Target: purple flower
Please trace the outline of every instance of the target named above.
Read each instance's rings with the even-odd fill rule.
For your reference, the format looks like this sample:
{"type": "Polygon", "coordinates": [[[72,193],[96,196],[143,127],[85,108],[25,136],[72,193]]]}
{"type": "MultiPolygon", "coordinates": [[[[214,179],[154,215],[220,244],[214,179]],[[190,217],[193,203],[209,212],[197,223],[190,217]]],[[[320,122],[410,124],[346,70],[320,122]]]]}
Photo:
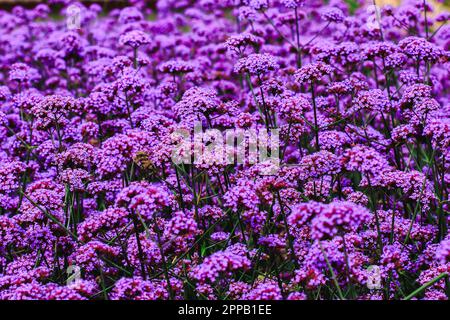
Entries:
{"type": "Polygon", "coordinates": [[[134,30],[126,33],[121,36],[120,35],[119,41],[120,45],[125,46],[129,46],[135,49],[141,46],[146,45],[150,43],[150,37],[145,32],[138,30],[134,30]]]}
{"type": "Polygon", "coordinates": [[[89,240],[95,237],[98,233],[107,231],[119,227],[124,226],[127,221],[127,218],[129,214],[125,209],[119,208],[110,208],[105,211],[93,214],[79,225],[79,233],[83,241],[89,240]]]}
{"type": "Polygon", "coordinates": [[[230,37],[226,40],[226,44],[227,48],[231,51],[233,51],[238,54],[242,53],[248,45],[249,46],[257,47],[259,46],[263,43],[263,39],[260,38],[250,33],[244,33],[242,34],[234,35],[230,37]]]}
{"type": "Polygon", "coordinates": [[[266,73],[270,71],[276,70],[278,67],[278,63],[275,57],[269,54],[252,54],[244,58],[239,59],[239,60],[234,67],[234,71],[237,73],[248,73],[252,75],[261,75],[266,73]]]}
{"type": "Polygon", "coordinates": [[[343,12],[338,8],[326,8],[322,13],[322,19],[326,20],[324,21],[339,23],[343,22],[345,17],[344,16],[343,12]]]}
{"type": "Polygon", "coordinates": [[[365,109],[370,111],[383,112],[389,112],[391,107],[389,101],[384,93],[379,89],[372,89],[374,90],[363,91],[359,92],[354,101],[354,106],[348,110],[348,113],[351,114],[360,110],[365,109]]]}
{"type": "Polygon", "coordinates": [[[267,0],[249,0],[248,3],[249,6],[254,9],[257,10],[267,9],[269,5],[267,0]]]}
{"type": "Polygon", "coordinates": [[[70,112],[76,110],[76,103],[74,98],[67,96],[53,95],[44,97],[40,102],[32,107],[31,110],[34,116],[38,119],[37,126],[41,129],[46,129],[52,126],[57,126],[61,127],[67,124],[67,118],[70,112]]]}
{"type": "Polygon", "coordinates": [[[304,123],[305,118],[304,114],[307,112],[312,110],[312,106],[310,102],[304,96],[297,96],[287,97],[281,101],[279,110],[280,116],[286,119],[290,123],[304,123]]]}
{"type": "Polygon", "coordinates": [[[9,72],[9,78],[10,80],[14,80],[22,83],[26,83],[30,81],[38,80],[40,77],[36,69],[32,68],[27,65],[23,63],[16,63],[12,65],[11,66],[9,72]]]}
{"type": "Polygon", "coordinates": [[[188,61],[176,60],[173,60],[162,63],[159,67],[159,70],[164,73],[173,74],[182,74],[191,72],[195,71],[198,67],[196,64],[188,61]]]}
{"type": "Polygon", "coordinates": [[[119,22],[123,24],[131,23],[140,21],[144,18],[142,13],[137,7],[131,6],[132,7],[127,7],[122,9],[120,12],[119,18],[119,22]]]}
{"type": "Polygon", "coordinates": [[[233,272],[240,269],[243,270],[250,268],[252,262],[244,255],[239,255],[230,251],[229,249],[224,251],[219,251],[207,257],[206,258],[203,263],[195,267],[191,272],[191,276],[196,280],[200,282],[208,282],[206,281],[215,282],[220,275],[231,276],[233,272]]]}
{"type": "Polygon", "coordinates": [[[295,79],[299,84],[315,82],[319,80],[324,76],[332,73],[332,67],[322,62],[312,63],[305,66],[298,70],[295,74],[295,79]]]}
{"type": "Polygon", "coordinates": [[[0,191],[5,192],[13,191],[19,187],[20,175],[25,172],[26,168],[25,164],[17,161],[5,163],[0,166],[0,191]]]}
{"type": "Polygon", "coordinates": [[[365,208],[359,205],[349,202],[336,201],[329,204],[324,204],[311,202],[305,205],[300,205],[294,209],[289,217],[289,221],[291,225],[302,225],[310,222],[312,231],[311,235],[314,239],[321,240],[332,238],[338,235],[343,235],[348,232],[357,231],[370,221],[371,216],[370,212],[365,208]]]}
{"type": "Polygon", "coordinates": [[[290,8],[291,9],[303,6],[305,4],[305,0],[281,0],[281,2],[286,8],[290,8]]]}
{"type": "Polygon", "coordinates": [[[80,29],[71,29],[80,17],[67,8],[68,0],[51,0],[48,5],[16,6],[0,13],[0,299],[177,300],[185,299],[264,300],[345,299],[366,300],[397,299],[413,294],[416,300],[447,300],[445,274],[450,274],[449,251],[448,187],[450,182],[449,28],[445,8],[426,2],[413,0],[382,8],[382,30],[360,1],[350,1],[258,0],[160,0],[151,5],[141,0],[130,1],[125,7],[113,4],[106,11],[98,4],[76,6],[81,12],[80,29]],[[370,265],[379,267],[382,290],[370,290],[370,265]],[[237,155],[225,163],[224,152],[237,155]],[[55,16],[68,17],[69,25],[55,16]],[[69,276],[72,268],[81,272],[69,276]]]}
{"type": "Polygon", "coordinates": [[[220,101],[216,94],[213,90],[199,87],[193,87],[185,92],[181,100],[174,106],[174,110],[176,114],[180,119],[189,120],[191,119],[198,120],[200,115],[207,115],[211,113],[220,106],[220,101]]]}
{"type": "Polygon", "coordinates": [[[399,42],[399,46],[403,51],[406,55],[417,60],[421,60],[434,62],[438,60],[443,54],[441,49],[435,46],[435,45],[423,38],[415,37],[409,37],[404,39],[399,42]]]}
{"type": "Polygon", "coordinates": [[[264,282],[259,284],[241,297],[242,300],[282,300],[281,291],[278,285],[272,282],[264,282]]]}

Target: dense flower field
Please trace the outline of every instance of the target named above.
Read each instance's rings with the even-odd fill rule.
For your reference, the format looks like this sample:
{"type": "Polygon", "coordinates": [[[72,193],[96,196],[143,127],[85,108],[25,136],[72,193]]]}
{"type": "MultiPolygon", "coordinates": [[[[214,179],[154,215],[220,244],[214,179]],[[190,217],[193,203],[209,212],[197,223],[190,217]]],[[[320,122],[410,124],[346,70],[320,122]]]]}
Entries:
{"type": "MultiPolygon", "coordinates": [[[[406,0],[398,7],[376,7],[376,1],[310,0],[159,0],[151,6],[142,1],[132,1],[124,8],[104,10],[98,3],[68,7],[54,4],[0,11],[0,248],[0,299],[292,299],[447,299],[450,295],[450,238],[449,234],[450,138],[449,59],[450,37],[449,12],[436,13],[426,0],[406,0]],[[245,161],[224,162],[222,152],[205,152],[209,145],[218,147],[219,136],[205,134],[212,129],[220,135],[227,130],[244,131],[245,161]],[[267,157],[251,154],[251,144],[258,140],[258,153],[266,146],[267,157]],[[200,124],[200,136],[190,136],[200,124]],[[198,138],[203,147],[195,154],[198,138]],[[180,132],[188,133],[183,142],[180,132]]],[[[228,144],[234,158],[238,140],[228,144]]]]}

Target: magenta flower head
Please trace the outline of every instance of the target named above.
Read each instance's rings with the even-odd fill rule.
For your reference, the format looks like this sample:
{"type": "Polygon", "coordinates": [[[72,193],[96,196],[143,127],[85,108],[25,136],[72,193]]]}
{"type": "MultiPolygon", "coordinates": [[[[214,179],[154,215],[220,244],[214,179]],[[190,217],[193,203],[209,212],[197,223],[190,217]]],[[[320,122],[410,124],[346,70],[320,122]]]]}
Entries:
{"type": "Polygon", "coordinates": [[[59,177],[61,181],[62,182],[68,186],[71,191],[84,191],[86,187],[86,185],[91,178],[91,177],[87,171],[83,169],[67,169],[63,171],[62,171],[59,177]]]}
{"type": "Polygon", "coordinates": [[[409,37],[404,39],[399,42],[399,46],[407,56],[419,61],[421,60],[434,62],[438,60],[443,54],[442,50],[432,43],[423,38],[415,37],[409,37]]]}
{"type": "Polygon", "coordinates": [[[159,70],[163,73],[172,74],[183,74],[195,71],[198,67],[195,63],[187,61],[179,60],[171,60],[163,63],[159,66],[159,70]]]}
{"type": "Polygon", "coordinates": [[[220,101],[214,91],[210,89],[198,87],[193,87],[185,92],[182,98],[173,108],[177,116],[181,119],[189,120],[190,119],[199,119],[199,115],[206,115],[210,113],[220,106],[220,101]]]}
{"type": "Polygon", "coordinates": [[[214,282],[219,276],[224,275],[229,277],[235,271],[240,270],[246,270],[251,267],[251,262],[245,255],[238,254],[229,249],[224,251],[219,251],[207,257],[202,264],[199,265],[192,270],[191,275],[194,279],[202,283],[207,282],[214,282]]]}
{"type": "Polygon", "coordinates": [[[260,75],[276,70],[279,66],[277,61],[275,57],[269,54],[251,54],[244,58],[239,59],[233,70],[237,73],[248,73],[252,75],[260,75]]]}
{"type": "Polygon", "coordinates": [[[40,77],[36,69],[30,67],[26,64],[22,63],[16,63],[12,65],[11,66],[9,70],[9,79],[12,81],[16,81],[24,83],[36,80],[40,78],[40,77]]]}
{"type": "Polygon", "coordinates": [[[326,20],[324,21],[331,22],[340,23],[344,21],[345,17],[342,11],[338,8],[326,8],[322,13],[322,19],[326,20]]]}
{"type": "Polygon", "coordinates": [[[26,168],[25,164],[17,161],[13,161],[8,163],[0,164],[0,192],[9,192],[14,190],[19,187],[19,183],[20,175],[24,172],[26,168]]]}
{"type": "Polygon", "coordinates": [[[113,2],[108,8],[86,2],[75,10],[68,0],[49,0],[47,4],[1,8],[0,19],[0,300],[25,299],[152,300],[212,299],[237,300],[289,300],[444,299],[450,298],[446,280],[450,272],[450,204],[448,200],[450,181],[449,12],[435,1],[407,0],[382,8],[382,31],[377,21],[378,9],[361,0],[174,0],[113,2]],[[372,283],[371,268],[379,275],[378,284],[372,283]]]}
{"type": "Polygon", "coordinates": [[[432,89],[430,86],[423,84],[415,84],[405,88],[401,99],[399,103],[400,107],[404,108],[411,107],[416,103],[419,102],[424,99],[428,99],[431,98],[432,94],[432,89]]]}
{"type": "Polygon", "coordinates": [[[291,9],[295,9],[295,8],[303,6],[305,4],[305,0],[281,0],[280,2],[287,8],[291,9]]]}
{"type": "Polygon", "coordinates": [[[239,54],[245,51],[245,48],[249,46],[257,47],[261,45],[262,44],[264,40],[261,38],[254,35],[250,33],[244,33],[240,34],[231,36],[227,39],[225,44],[226,44],[227,49],[236,53],[239,54]]]}
{"type": "Polygon", "coordinates": [[[136,7],[127,7],[123,9],[122,9],[119,16],[119,22],[123,24],[125,24],[137,22],[143,20],[144,17],[141,11],[136,7]]]}
{"type": "Polygon", "coordinates": [[[48,15],[51,11],[48,5],[43,3],[39,4],[34,8],[33,13],[36,18],[39,18],[44,19],[48,17],[48,15]]]}
{"type": "Polygon", "coordinates": [[[281,101],[279,109],[280,115],[283,118],[289,123],[305,123],[305,112],[308,112],[312,110],[312,106],[310,102],[304,97],[300,95],[288,97],[281,101]]]}
{"type": "Polygon", "coordinates": [[[322,151],[317,152],[310,155],[304,156],[301,160],[299,164],[301,175],[301,177],[305,178],[312,177],[317,178],[327,174],[331,175],[339,172],[341,166],[337,156],[331,152],[322,150],[322,151]]]}
{"type": "Polygon", "coordinates": [[[0,111],[0,126],[6,126],[8,124],[8,120],[6,114],[0,111]]]}
{"type": "Polygon", "coordinates": [[[443,240],[436,251],[436,258],[443,264],[449,263],[450,261],[450,237],[447,237],[447,239],[443,240]]]}
{"type": "Polygon", "coordinates": [[[150,36],[146,33],[140,30],[132,30],[120,36],[119,40],[119,44],[123,46],[129,46],[135,49],[141,46],[149,44],[151,41],[150,36]]]}
{"type": "Polygon", "coordinates": [[[267,281],[259,284],[254,288],[242,296],[241,300],[282,300],[282,298],[281,291],[279,287],[275,282],[271,281],[267,281]]]}
{"type": "Polygon", "coordinates": [[[354,102],[354,106],[348,110],[352,113],[360,110],[365,109],[369,111],[386,112],[390,110],[390,103],[385,94],[379,89],[371,89],[373,90],[362,91],[358,94],[354,102]]]}
{"type": "Polygon", "coordinates": [[[116,227],[122,227],[126,224],[129,213],[125,209],[121,208],[116,208],[112,207],[102,212],[96,213],[91,216],[84,221],[79,225],[79,231],[80,236],[83,241],[88,241],[95,237],[98,234],[102,232],[106,232],[115,228],[116,227]]]}
{"type": "Polygon", "coordinates": [[[290,224],[300,226],[306,224],[310,225],[312,232],[312,237],[317,240],[321,240],[330,239],[336,236],[345,234],[353,231],[357,231],[370,221],[372,216],[368,210],[364,207],[351,202],[341,201],[336,201],[329,204],[324,204],[315,202],[311,202],[294,207],[291,214],[288,219],[290,224]]]}
{"type": "Polygon", "coordinates": [[[52,125],[57,125],[61,126],[67,123],[67,117],[71,111],[75,111],[76,107],[76,100],[73,98],[68,96],[54,95],[43,97],[43,99],[36,105],[31,108],[33,114],[38,120],[38,124],[41,129],[45,129],[52,125]]]}
{"type": "Polygon", "coordinates": [[[294,77],[296,81],[301,84],[310,83],[316,82],[320,80],[323,76],[331,74],[333,70],[331,66],[322,62],[318,62],[316,63],[312,63],[305,66],[300,69],[295,73],[294,77]]]}
{"type": "Polygon", "coordinates": [[[6,86],[0,86],[0,101],[5,102],[3,101],[9,100],[10,96],[11,98],[11,93],[10,89],[6,86]]]}
{"type": "Polygon", "coordinates": [[[267,9],[269,5],[268,0],[249,0],[248,3],[249,7],[253,8],[255,10],[260,10],[267,9]]]}

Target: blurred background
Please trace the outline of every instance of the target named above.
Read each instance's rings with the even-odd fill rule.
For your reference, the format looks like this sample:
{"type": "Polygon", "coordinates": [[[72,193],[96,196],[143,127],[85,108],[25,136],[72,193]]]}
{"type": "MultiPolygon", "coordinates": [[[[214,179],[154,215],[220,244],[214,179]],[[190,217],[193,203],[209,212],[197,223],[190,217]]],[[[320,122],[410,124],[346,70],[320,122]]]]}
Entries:
{"type": "MultiPolygon", "coordinates": [[[[68,4],[71,1],[63,0],[49,0],[45,1],[33,0],[0,0],[0,7],[5,9],[10,8],[16,5],[33,6],[39,3],[46,3],[51,4],[60,3],[60,4],[64,3],[68,4]]],[[[104,7],[112,8],[117,7],[121,7],[126,6],[129,1],[125,0],[102,0],[98,1],[94,0],[81,0],[72,2],[79,2],[87,4],[92,3],[102,3],[104,7]]],[[[431,3],[432,3],[435,9],[435,14],[444,10],[444,9],[449,10],[450,8],[450,0],[442,0],[438,1],[434,0],[426,0],[431,3]]],[[[388,4],[391,5],[396,6],[400,4],[406,0],[376,0],[376,4],[380,6],[388,4]]],[[[364,2],[360,0],[345,0],[349,5],[352,9],[358,7],[358,3],[364,2]]],[[[364,1],[369,5],[373,4],[373,0],[368,0],[364,1]]],[[[148,0],[148,3],[154,3],[158,0],[148,0]]]]}
{"type": "MultiPolygon", "coordinates": [[[[439,2],[434,0],[426,0],[429,2],[433,4],[436,9],[436,11],[442,11],[447,5],[447,10],[450,4],[450,0],[440,1],[439,2]]],[[[394,6],[398,5],[403,1],[399,0],[376,0],[376,2],[378,5],[382,5],[389,4],[394,6]]]]}

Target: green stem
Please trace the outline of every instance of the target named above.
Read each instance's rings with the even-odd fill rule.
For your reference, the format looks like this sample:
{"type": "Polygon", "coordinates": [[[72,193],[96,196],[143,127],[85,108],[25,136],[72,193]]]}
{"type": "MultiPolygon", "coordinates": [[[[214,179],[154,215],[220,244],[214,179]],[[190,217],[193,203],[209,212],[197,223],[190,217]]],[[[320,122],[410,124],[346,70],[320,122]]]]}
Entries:
{"type": "Polygon", "coordinates": [[[324,257],[328,268],[331,274],[332,278],[333,281],[335,285],[339,296],[341,300],[345,300],[341,289],[338,282],[335,274],[327,256],[324,250],[323,249],[321,242],[319,240],[319,246],[324,257]]]}
{"type": "Polygon", "coordinates": [[[411,293],[411,294],[404,298],[404,300],[409,300],[411,299],[422,292],[423,291],[437,282],[445,277],[449,276],[448,275],[447,273],[441,273],[440,275],[428,282],[423,285],[411,293]]]}

